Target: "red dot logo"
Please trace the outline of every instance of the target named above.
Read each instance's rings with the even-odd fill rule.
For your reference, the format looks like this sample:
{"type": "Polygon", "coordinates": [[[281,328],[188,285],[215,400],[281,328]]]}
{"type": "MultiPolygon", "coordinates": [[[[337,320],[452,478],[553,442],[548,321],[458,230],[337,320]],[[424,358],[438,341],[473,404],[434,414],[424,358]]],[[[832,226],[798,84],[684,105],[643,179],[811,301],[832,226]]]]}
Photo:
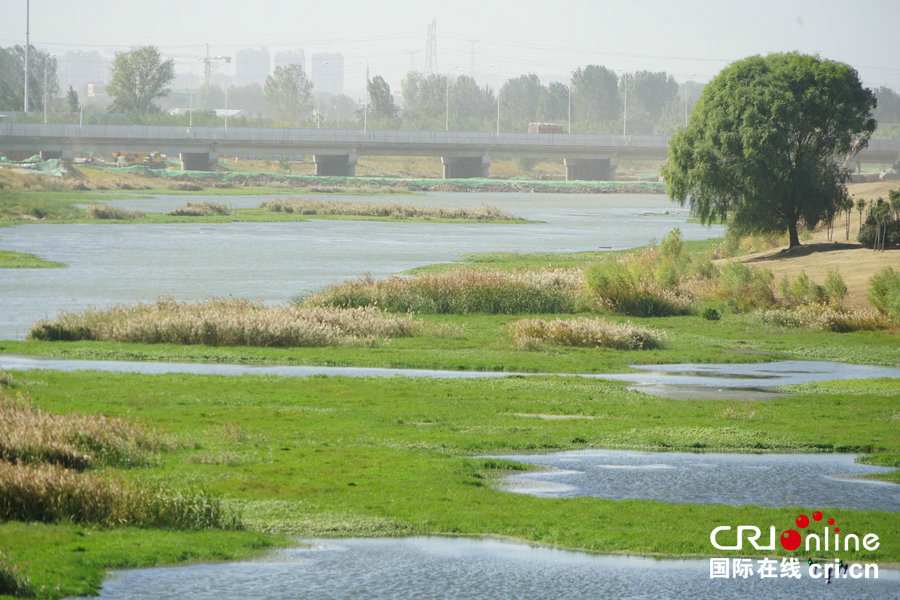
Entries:
{"type": "Polygon", "coordinates": [[[802,539],[800,534],[794,530],[788,530],[783,532],[780,538],[780,542],[783,548],[789,551],[796,550],[801,545],[802,539]]]}
{"type": "Polygon", "coordinates": [[[834,525],[835,521],[833,518],[829,518],[827,522],[828,522],[829,525],[834,525]]]}
{"type": "Polygon", "coordinates": [[[797,527],[801,528],[806,528],[809,524],[809,518],[805,515],[800,514],[795,521],[797,527]]]}
{"type": "Polygon", "coordinates": [[[817,521],[817,522],[821,520],[823,516],[821,512],[819,511],[815,511],[813,514],[813,520],[817,521]]]}
{"type": "Polygon", "coordinates": [[[840,528],[839,527],[835,527],[834,530],[834,532],[839,532],[840,530],[840,528]]]}

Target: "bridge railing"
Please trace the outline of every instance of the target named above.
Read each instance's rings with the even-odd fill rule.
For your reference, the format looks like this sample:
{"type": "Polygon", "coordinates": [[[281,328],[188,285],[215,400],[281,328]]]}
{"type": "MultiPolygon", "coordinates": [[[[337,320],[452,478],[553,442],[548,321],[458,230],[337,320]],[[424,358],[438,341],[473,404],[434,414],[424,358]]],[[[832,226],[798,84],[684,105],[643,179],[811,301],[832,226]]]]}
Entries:
{"type": "Polygon", "coordinates": [[[495,146],[508,147],[639,147],[658,148],[666,146],[669,138],[665,136],[636,136],[573,134],[486,133],[482,132],[452,132],[385,130],[360,131],[356,130],[263,128],[184,127],[127,125],[123,126],[108,125],[42,124],[7,123],[0,125],[0,135],[20,138],[55,139],[63,138],[180,141],[215,141],[262,143],[313,143],[358,145],[375,144],[442,145],[452,146],[467,145],[489,147],[495,146]]]}
{"type": "MultiPolygon", "coordinates": [[[[513,149],[562,149],[629,148],[664,149],[668,146],[669,136],[584,134],[548,134],[461,132],[388,130],[361,131],[357,130],[266,128],[182,127],[170,126],[46,124],[5,122],[0,118],[0,143],[3,137],[36,140],[114,140],[169,143],[187,142],[200,143],[223,143],[227,145],[260,144],[355,147],[401,145],[435,148],[439,151],[441,146],[457,148],[464,147],[488,151],[492,148],[513,149]]],[[[900,140],[869,140],[867,152],[900,153],[900,140]]]]}

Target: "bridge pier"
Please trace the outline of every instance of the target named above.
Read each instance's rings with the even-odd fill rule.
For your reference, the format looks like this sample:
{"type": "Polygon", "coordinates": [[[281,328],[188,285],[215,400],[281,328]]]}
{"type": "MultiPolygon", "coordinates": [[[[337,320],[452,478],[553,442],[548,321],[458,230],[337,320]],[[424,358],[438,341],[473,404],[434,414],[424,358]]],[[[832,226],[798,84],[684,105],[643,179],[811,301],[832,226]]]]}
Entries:
{"type": "Polygon", "coordinates": [[[464,156],[452,157],[442,156],[441,159],[443,167],[443,179],[450,179],[479,178],[487,178],[492,157],[484,155],[485,156],[464,156]]]}
{"type": "Polygon", "coordinates": [[[191,171],[216,171],[218,164],[218,154],[211,152],[195,152],[187,153],[183,152],[179,154],[182,170],[191,171]]]}
{"type": "Polygon", "coordinates": [[[51,159],[59,159],[63,160],[70,161],[74,158],[74,154],[72,151],[58,150],[40,150],[39,155],[41,160],[44,161],[51,159]]]}
{"type": "Polygon", "coordinates": [[[355,176],[355,169],[357,164],[358,158],[357,154],[335,155],[324,155],[314,154],[313,159],[316,166],[316,175],[321,176],[338,176],[351,177],[355,176]]]}
{"type": "Polygon", "coordinates": [[[615,180],[615,175],[616,161],[614,157],[601,159],[587,158],[565,158],[564,163],[566,167],[566,180],[584,180],[607,181],[615,180]]]}

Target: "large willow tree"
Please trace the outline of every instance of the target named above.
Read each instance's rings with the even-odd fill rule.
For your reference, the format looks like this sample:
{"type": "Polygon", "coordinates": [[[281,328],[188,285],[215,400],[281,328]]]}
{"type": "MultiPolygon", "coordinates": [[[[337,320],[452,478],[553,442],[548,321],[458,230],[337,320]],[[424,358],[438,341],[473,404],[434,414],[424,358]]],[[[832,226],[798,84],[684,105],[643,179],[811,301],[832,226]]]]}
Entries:
{"type": "Polygon", "coordinates": [[[728,226],[741,233],[789,233],[790,247],[799,246],[798,226],[802,223],[810,228],[836,214],[847,194],[842,164],[848,156],[864,148],[876,126],[872,114],[876,104],[873,92],[862,87],[856,71],[848,65],[798,53],[785,53],[745,58],[726,67],[704,89],[687,126],[670,140],[669,161],[663,171],[670,197],[683,205],[689,201],[693,211],[705,224],[727,217],[728,226]]]}

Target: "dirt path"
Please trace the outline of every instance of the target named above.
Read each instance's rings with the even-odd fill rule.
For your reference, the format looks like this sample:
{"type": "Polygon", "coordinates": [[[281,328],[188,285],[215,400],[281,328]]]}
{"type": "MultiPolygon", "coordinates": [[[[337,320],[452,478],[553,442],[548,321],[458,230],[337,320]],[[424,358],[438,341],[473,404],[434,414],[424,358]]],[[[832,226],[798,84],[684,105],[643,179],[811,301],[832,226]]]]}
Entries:
{"type": "MultiPolygon", "coordinates": [[[[848,288],[847,307],[868,308],[867,296],[869,279],[882,268],[890,266],[900,271],[900,250],[890,250],[879,252],[864,248],[856,241],[859,228],[859,214],[854,207],[850,220],[849,242],[845,238],[845,223],[843,215],[836,220],[832,241],[828,241],[828,234],[823,228],[814,232],[811,239],[803,242],[801,247],[788,253],[785,247],[748,254],[739,259],[748,266],[761,267],[771,270],[777,282],[786,276],[793,281],[802,271],[817,283],[823,283],[829,270],[837,269],[848,288]]],[[[881,197],[887,199],[889,190],[900,188],[900,181],[853,184],[847,187],[855,199],[860,198],[869,200],[881,197]]]]}

